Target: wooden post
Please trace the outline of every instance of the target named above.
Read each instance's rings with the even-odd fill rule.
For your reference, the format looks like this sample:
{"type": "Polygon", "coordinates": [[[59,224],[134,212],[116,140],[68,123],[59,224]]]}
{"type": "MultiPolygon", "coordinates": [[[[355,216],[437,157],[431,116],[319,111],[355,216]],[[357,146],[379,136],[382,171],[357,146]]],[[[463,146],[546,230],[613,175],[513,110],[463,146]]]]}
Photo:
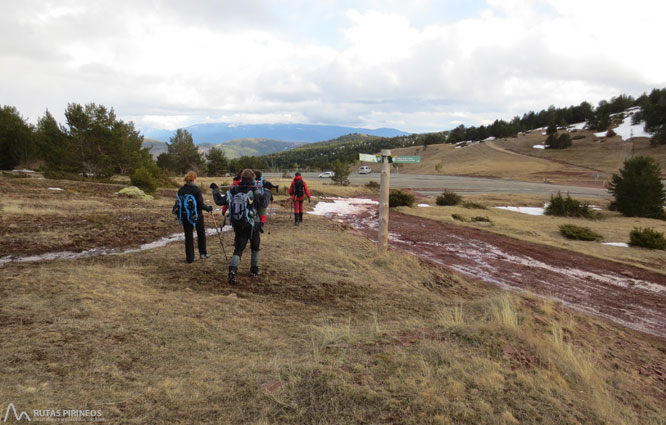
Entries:
{"type": "Polygon", "coordinates": [[[378,237],[378,249],[380,253],[386,253],[388,246],[388,232],[389,210],[389,195],[390,173],[390,165],[388,158],[391,154],[390,150],[381,150],[382,159],[382,163],[380,183],[379,216],[379,224],[378,228],[379,232],[378,237]]]}

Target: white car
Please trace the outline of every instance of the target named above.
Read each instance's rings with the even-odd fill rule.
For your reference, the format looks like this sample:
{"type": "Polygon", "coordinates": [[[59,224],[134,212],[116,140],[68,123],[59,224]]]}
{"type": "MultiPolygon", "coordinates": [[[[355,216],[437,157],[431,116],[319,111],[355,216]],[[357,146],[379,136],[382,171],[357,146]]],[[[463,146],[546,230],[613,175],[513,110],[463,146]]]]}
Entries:
{"type": "Polygon", "coordinates": [[[334,176],[335,174],[335,172],[331,171],[324,171],[317,176],[320,178],[330,178],[334,176]]]}
{"type": "Polygon", "coordinates": [[[367,174],[372,173],[372,169],[368,166],[361,166],[359,169],[359,174],[367,174]]]}

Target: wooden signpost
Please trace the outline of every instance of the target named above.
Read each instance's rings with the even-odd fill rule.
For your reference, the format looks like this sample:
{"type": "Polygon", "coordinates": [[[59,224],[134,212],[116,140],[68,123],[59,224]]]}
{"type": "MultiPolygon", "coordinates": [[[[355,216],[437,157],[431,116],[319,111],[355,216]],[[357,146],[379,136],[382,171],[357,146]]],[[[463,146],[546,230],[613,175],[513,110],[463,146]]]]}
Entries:
{"type": "Polygon", "coordinates": [[[359,154],[359,160],[362,162],[367,162],[382,163],[380,178],[379,218],[378,235],[378,249],[380,253],[386,252],[388,247],[388,232],[389,210],[390,176],[390,163],[420,163],[420,156],[391,156],[390,150],[382,150],[380,155],[359,154]]]}

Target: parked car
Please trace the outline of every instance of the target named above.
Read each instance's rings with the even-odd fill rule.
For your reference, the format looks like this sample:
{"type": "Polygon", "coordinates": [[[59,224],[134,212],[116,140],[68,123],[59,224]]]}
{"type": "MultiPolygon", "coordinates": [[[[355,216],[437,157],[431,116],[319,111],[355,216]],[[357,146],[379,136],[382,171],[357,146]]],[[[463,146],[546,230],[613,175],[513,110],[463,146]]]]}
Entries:
{"type": "Polygon", "coordinates": [[[335,172],[331,171],[324,171],[317,176],[320,178],[330,178],[334,176],[335,174],[335,172]]]}
{"type": "Polygon", "coordinates": [[[359,174],[367,174],[372,173],[372,169],[368,166],[361,166],[359,169],[359,174]]]}

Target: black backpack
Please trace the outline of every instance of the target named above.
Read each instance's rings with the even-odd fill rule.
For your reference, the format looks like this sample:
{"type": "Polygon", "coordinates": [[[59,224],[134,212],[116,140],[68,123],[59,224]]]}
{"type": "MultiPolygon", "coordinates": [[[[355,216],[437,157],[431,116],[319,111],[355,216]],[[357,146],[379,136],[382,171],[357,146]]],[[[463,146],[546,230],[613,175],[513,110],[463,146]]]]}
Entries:
{"type": "Polygon", "coordinates": [[[299,197],[303,197],[304,195],[304,191],[305,185],[303,180],[296,180],[294,183],[294,194],[299,197]]]}
{"type": "Polygon", "coordinates": [[[255,214],[254,203],[254,195],[252,191],[244,192],[237,192],[233,196],[229,190],[227,193],[228,207],[230,220],[233,227],[253,227],[255,214]]]}

